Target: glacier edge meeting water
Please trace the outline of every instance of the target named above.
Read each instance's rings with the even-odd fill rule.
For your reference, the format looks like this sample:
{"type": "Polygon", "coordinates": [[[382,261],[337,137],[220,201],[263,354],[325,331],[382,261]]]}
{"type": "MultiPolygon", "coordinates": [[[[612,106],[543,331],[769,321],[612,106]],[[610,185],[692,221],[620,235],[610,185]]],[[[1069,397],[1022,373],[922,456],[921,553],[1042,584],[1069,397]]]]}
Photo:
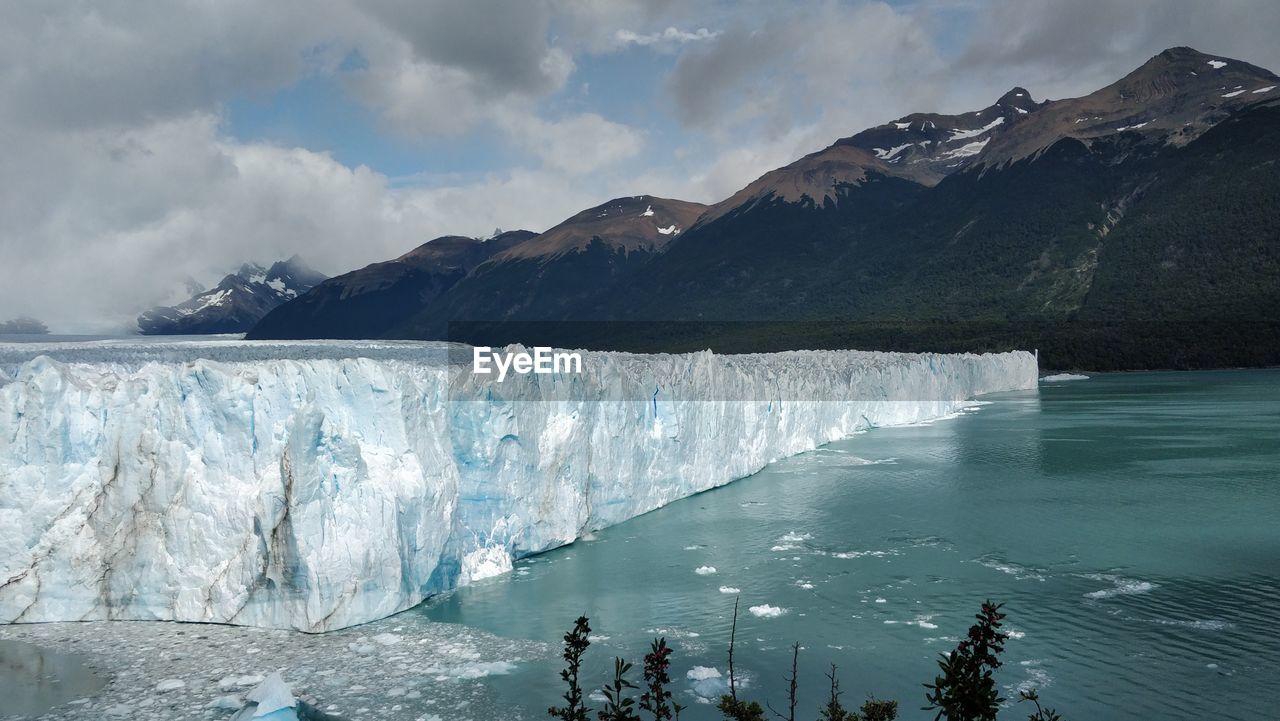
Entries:
{"type": "Polygon", "coordinates": [[[445,344],[257,343],[224,341],[182,344],[156,342],[7,345],[0,352],[0,622],[118,619],[218,622],[319,632],[371,621],[411,607],[429,595],[511,569],[512,559],[557,547],[670,502],[754,473],[770,462],[876,426],[912,423],[948,416],[979,394],[1036,387],[1037,367],[1032,354],[943,355],[826,351],[749,355],[584,353],[582,375],[519,376],[497,385],[446,361],[445,344]]]}

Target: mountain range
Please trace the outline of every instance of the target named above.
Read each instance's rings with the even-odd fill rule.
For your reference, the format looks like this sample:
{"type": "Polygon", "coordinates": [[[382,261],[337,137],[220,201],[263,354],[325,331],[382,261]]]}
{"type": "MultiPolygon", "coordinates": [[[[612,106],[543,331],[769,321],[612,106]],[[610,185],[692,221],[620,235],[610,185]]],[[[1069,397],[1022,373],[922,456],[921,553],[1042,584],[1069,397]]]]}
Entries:
{"type": "Polygon", "coordinates": [[[138,317],[137,326],[140,333],[147,335],[168,335],[242,333],[251,329],[271,310],[308,292],[327,277],[308,266],[298,255],[273,264],[268,269],[253,263],[244,264],[237,272],[227,275],[211,290],[199,290],[198,284],[188,278],[186,285],[196,291],[191,298],[171,306],[159,306],[149,309],[138,317]]]}
{"type": "Polygon", "coordinates": [[[493,344],[511,341],[632,350],[771,350],[800,347],[857,347],[908,350],[991,350],[1039,347],[1048,366],[1098,369],[1280,364],[1280,78],[1264,68],[1187,48],[1171,48],[1107,87],[1080,98],[1036,102],[1028,90],[1014,87],[987,108],[960,114],[915,113],[854,134],[761,177],[713,206],[646,196],[621,198],[581,212],[542,234],[523,232],[485,241],[445,237],[422,245],[416,265],[402,258],[335,278],[269,313],[248,335],[257,338],[310,337],[444,338],[493,344]],[[410,266],[415,281],[401,288],[410,266]]]}
{"type": "Polygon", "coordinates": [[[50,332],[47,326],[40,320],[27,316],[22,316],[5,321],[0,321],[0,335],[46,335],[50,332]]]}

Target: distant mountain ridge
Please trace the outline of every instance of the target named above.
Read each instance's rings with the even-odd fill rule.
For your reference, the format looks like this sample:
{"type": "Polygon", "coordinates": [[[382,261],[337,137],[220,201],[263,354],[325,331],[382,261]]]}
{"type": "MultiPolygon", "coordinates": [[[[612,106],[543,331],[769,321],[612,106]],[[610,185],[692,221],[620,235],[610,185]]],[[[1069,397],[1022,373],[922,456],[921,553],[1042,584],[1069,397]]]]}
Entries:
{"type": "Polygon", "coordinates": [[[246,262],[237,272],[227,275],[212,289],[198,293],[191,298],[176,305],[155,307],[141,314],[137,320],[138,332],[147,335],[166,335],[240,333],[250,330],[271,310],[305,293],[325,279],[324,275],[310,268],[297,254],[287,260],[275,262],[268,268],[246,262]]]}
{"type": "Polygon", "coordinates": [[[1280,78],[1262,67],[1185,48],[1170,48],[1113,84],[1080,98],[1036,102],[1028,90],[1016,86],[987,108],[957,115],[917,113],[852,135],[764,175],[710,208],[647,196],[609,201],[476,266],[445,291],[406,312],[391,326],[349,316],[347,328],[384,337],[533,342],[655,350],[696,348],[863,347],[970,350],[1041,346],[1056,367],[1160,367],[1280,362],[1280,347],[1264,329],[1230,331],[1240,338],[1261,332],[1263,343],[1207,352],[1208,337],[1232,325],[1226,322],[1199,339],[1176,324],[1242,320],[1268,322],[1280,318],[1280,78]],[[798,328],[717,344],[698,324],[710,321],[841,322],[864,325],[832,335],[798,328]],[[1142,332],[1099,330],[1100,324],[1145,322],[1142,332]],[[689,323],[628,332],[627,323],[689,323]],[[659,239],[653,228],[680,228],[659,239]],[[467,322],[472,337],[455,334],[467,322]]]}
{"type": "Polygon", "coordinates": [[[27,316],[19,316],[19,317],[4,321],[0,321],[0,335],[46,335],[50,332],[47,326],[40,320],[27,316]]]}
{"type": "Polygon", "coordinates": [[[516,320],[561,320],[585,313],[584,303],[592,303],[621,277],[640,268],[678,239],[707,210],[706,205],[642,195],[615,199],[579,213],[543,233],[485,261],[434,302],[415,309],[390,331],[390,335],[413,337],[447,337],[449,321],[456,319],[516,320]]]}
{"type": "Polygon", "coordinates": [[[527,242],[536,235],[530,231],[519,230],[500,233],[486,240],[460,236],[446,236],[434,239],[392,260],[374,264],[319,282],[309,293],[266,314],[246,337],[252,338],[361,338],[382,336],[420,309],[427,306],[489,258],[527,242]]]}

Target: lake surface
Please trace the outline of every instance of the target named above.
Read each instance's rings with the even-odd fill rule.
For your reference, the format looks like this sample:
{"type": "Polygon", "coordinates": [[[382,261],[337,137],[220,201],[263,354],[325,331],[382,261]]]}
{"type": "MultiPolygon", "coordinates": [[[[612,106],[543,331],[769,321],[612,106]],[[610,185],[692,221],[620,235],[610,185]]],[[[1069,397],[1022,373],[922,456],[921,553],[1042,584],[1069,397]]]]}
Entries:
{"type": "MultiPolygon", "coordinates": [[[[616,653],[638,662],[653,635],[663,633],[676,648],[673,676],[688,719],[717,718],[711,706],[695,702],[718,692],[712,667],[723,674],[735,588],[742,598],[736,661],[748,677],[747,695],[783,708],[790,643],[800,642],[801,713],[815,717],[830,663],[838,664],[847,703],[855,707],[867,693],[900,700],[900,719],[926,719],[921,684],[934,678],[936,657],[963,635],[982,599],[1004,601],[1012,634],[998,679],[1010,697],[1031,686],[1069,719],[1273,719],[1280,668],[1280,371],[1111,374],[993,397],[977,412],[928,426],[880,429],[777,464],[749,478],[600,532],[598,538],[518,563],[516,573],[468,587],[425,604],[418,613],[516,638],[556,642],[578,614],[588,614],[598,639],[588,654],[592,687],[599,687],[616,653]]],[[[490,682],[493,692],[534,719],[559,698],[555,663],[535,661],[490,682]]],[[[1025,708],[1006,711],[1009,718],[1025,718],[1025,708]]]]}
{"type": "Polygon", "coordinates": [[[82,664],[80,660],[71,655],[56,653],[32,644],[0,639],[0,715],[36,715],[57,706],[92,696],[105,686],[106,680],[82,664]]]}

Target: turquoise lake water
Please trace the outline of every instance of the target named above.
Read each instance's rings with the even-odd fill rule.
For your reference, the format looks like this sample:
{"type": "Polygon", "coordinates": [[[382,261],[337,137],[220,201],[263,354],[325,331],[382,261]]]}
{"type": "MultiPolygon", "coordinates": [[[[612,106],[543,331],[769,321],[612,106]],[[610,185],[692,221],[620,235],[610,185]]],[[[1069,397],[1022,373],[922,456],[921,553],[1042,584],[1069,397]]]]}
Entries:
{"type": "MultiPolygon", "coordinates": [[[[652,636],[662,633],[676,649],[673,673],[686,720],[717,718],[711,706],[696,702],[718,691],[712,668],[724,674],[734,592],[740,588],[737,663],[749,678],[745,695],[783,707],[790,643],[800,642],[801,717],[816,717],[829,663],[838,664],[847,703],[855,707],[867,693],[899,700],[901,719],[929,719],[921,684],[933,678],[936,657],[963,635],[982,599],[1004,601],[1012,634],[998,679],[1011,698],[1019,687],[1040,687],[1042,699],[1073,721],[1124,719],[1274,719],[1280,678],[1280,373],[1275,370],[1107,375],[991,397],[977,412],[927,426],[879,429],[773,465],[761,473],[601,532],[597,538],[518,563],[516,573],[477,584],[426,604],[419,612],[515,638],[555,641],[581,612],[589,615],[598,638],[589,653],[590,685],[598,687],[618,654],[638,662],[652,636]]],[[[511,675],[490,679],[494,694],[534,719],[560,699],[556,664],[525,664],[511,675]]],[[[1013,708],[1003,716],[1025,719],[1026,708],[1013,708]]]]}

